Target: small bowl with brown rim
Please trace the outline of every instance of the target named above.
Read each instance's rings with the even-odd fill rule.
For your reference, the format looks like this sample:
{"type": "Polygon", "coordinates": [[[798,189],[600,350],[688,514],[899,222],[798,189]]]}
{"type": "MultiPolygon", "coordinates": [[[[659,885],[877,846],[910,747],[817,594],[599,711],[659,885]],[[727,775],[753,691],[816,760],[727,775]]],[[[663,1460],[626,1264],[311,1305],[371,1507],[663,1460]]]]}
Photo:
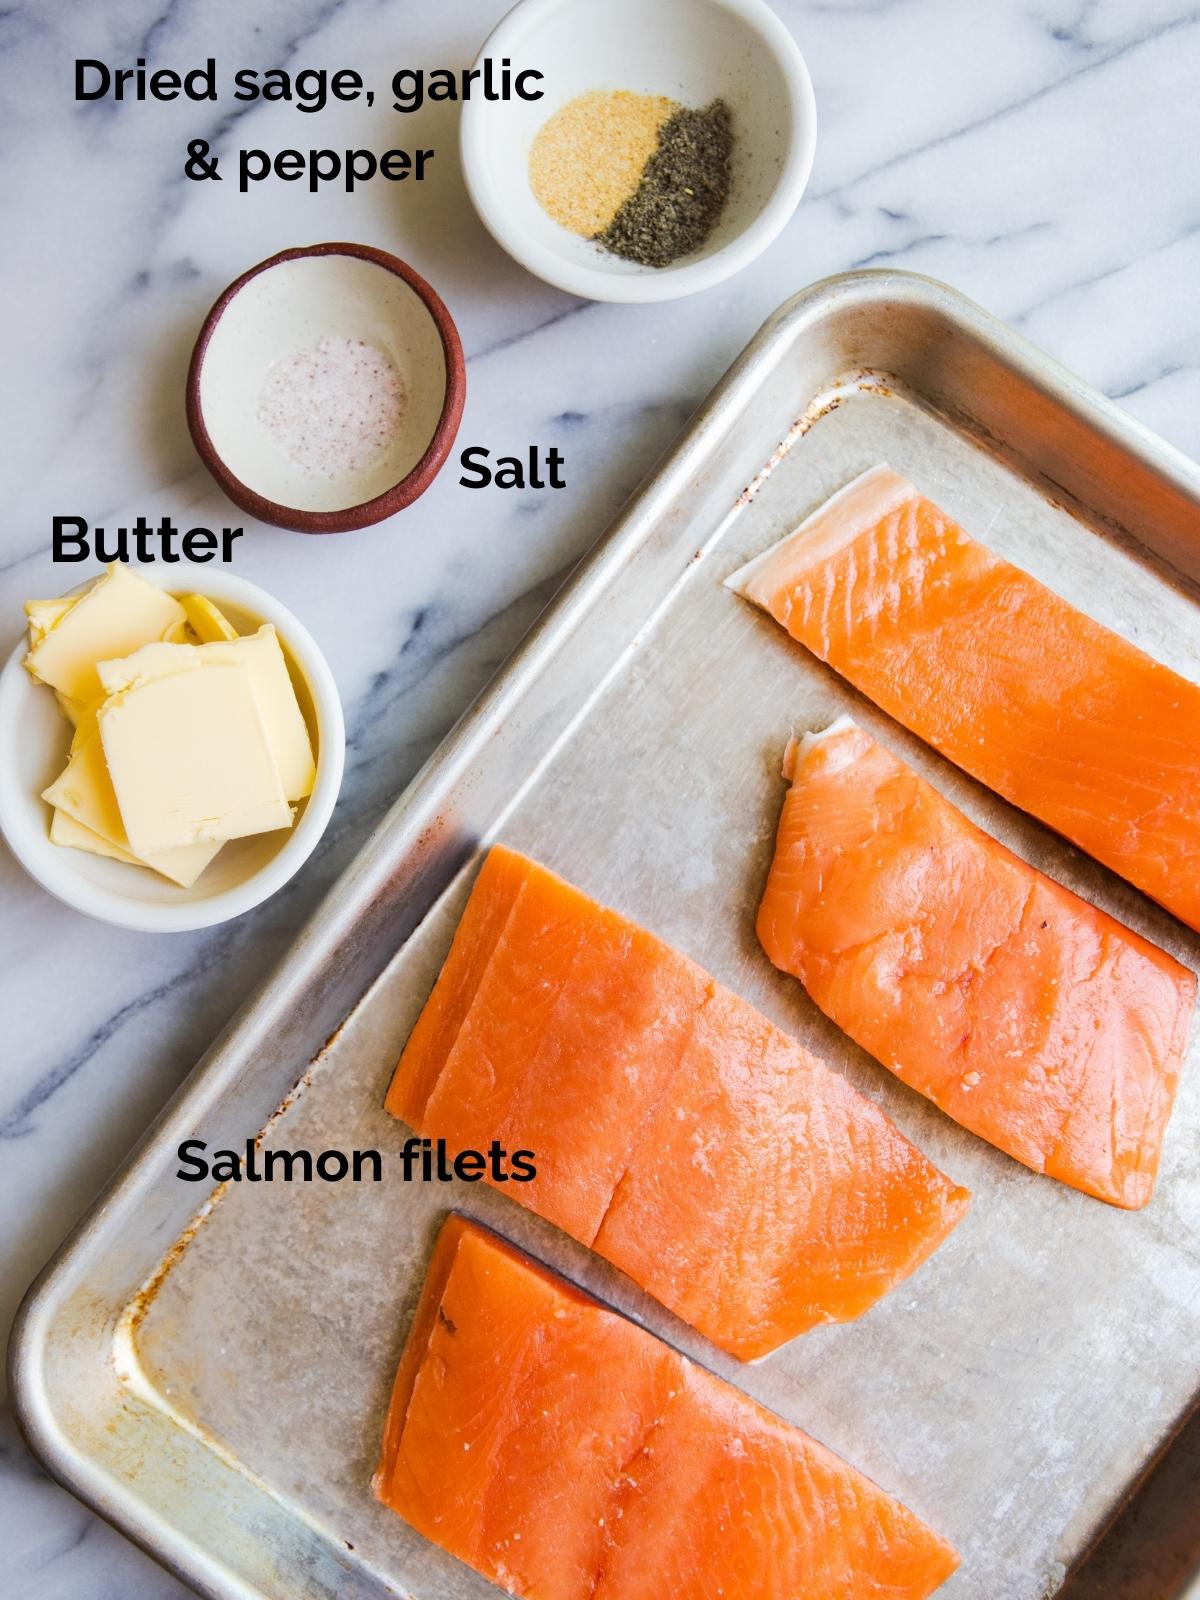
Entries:
{"type": "Polygon", "coordinates": [[[242,511],[271,524],[304,533],[342,532],[375,524],[406,508],[428,488],[447,459],[460,425],[465,397],[465,367],[461,342],[450,312],[432,287],[403,260],[373,247],[351,243],[328,243],[286,250],[247,270],[220,295],[204,321],[192,355],[187,381],[187,420],[197,452],[227,495],[242,511]]]}

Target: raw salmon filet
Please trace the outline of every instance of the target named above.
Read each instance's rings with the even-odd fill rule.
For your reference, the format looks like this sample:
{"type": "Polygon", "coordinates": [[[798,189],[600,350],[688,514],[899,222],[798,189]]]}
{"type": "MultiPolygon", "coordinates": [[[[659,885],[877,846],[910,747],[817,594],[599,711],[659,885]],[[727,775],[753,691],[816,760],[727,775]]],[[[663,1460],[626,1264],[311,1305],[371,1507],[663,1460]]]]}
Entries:
{"type": "Polygon", "coordinates": [[[907,480],[881,465],[849,484],[788,536],[728,579],[729,586],[770,613],[790,634],[911,731],[1009,801],[1036,817],[1148,894],[1195,930],[1200,920],[1200,689],[1077,610],[1042,584],[976,542],[907,480]]]}
{"type": "Polygon", "coordinates": [[[906,1508],[820,1444],[476,1225],[452,1216],[442,1229],[391,1399],[374,1493],[423,1535],[514,1595],[537,1600],[912,1600],[930,1595],[957,1566],[956,1552],[906,1508]]]}
{"type": "Polygon", "coordinates": [[[520,854],[496,846],[480,871],[444,967],[400,1059],[386,1102],[389,1112],[453,1150],[532,1150],[537,1176],[496,1186],[605,1257],[713,1342],[742,1359],[757,1358],[818,1323],[854,1319],[925,1260],[964,1214],[969,1198],[913,1147],[873,1103],[687,957],[520,854]]]}
{"type": "Polygon", "coordinates": [[[790,745],[785,774],[791,778],[757,928],[773,964],[799,978],[821,1009],[893,1072],[964,1126],[1035,1170],[1121,1207],[1141,1208],[1151,1196],[1194,1003],[1196,979],[1173,958],[1025,863],[979,829],[922,778],[845,717],[823,733],[790,745]]]}

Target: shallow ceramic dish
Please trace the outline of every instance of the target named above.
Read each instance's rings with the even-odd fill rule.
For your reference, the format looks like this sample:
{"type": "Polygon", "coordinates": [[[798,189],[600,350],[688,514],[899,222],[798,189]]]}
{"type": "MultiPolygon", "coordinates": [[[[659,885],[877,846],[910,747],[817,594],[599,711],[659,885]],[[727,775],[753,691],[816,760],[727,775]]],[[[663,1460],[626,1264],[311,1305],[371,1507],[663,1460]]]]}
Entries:
{"type": "Polygon", "coordinates": [[[225,290],[208,313],[193,351],[187,381],[187,419],[195,447],[219,484],[238,507],[262,521],[306,533],[340,532],[372,525],[407,507],[427,489],[446,460],[458,430],[465,398],[465,367],[460,339],[448,309],[430,285],[403,260],[373,247],[348,243],[328,243],[286,250],[248,270],[225,290]],[[264,387],[285,361],[314,354],[327,340],[360,342],[392,365],[406,394],[403,414],[371,456],[338,467],[290,453],[285,439],[262,415],[264,387]]]}
{"type": "Polygon", "coordinates": [[[762,0],[521,0],[486,40],[479,55],[543,73],[544,98],[533,102],[470,100],[463,105],[461,140],[465,177],[474,205],[491,234],[523,266],[549,283],[587,299],[628,302],[666,301],[716,285],[751,262],[774,240],[796,209],[811,172],[816,140],[816,108],[808,69],[790,32],[762,0]],[[667,268],[644,267],[622,260],[556,223],[539,205],[529,182],[529,156],[534,137],[553,112],[583,92],[616,88],[673,98],[686,106],[702,106],[723,97],[733,113],[735,141],[731,195],[713,233],[700,251],[667,268]]]}
{"type": "Polygon", "coordinates": [[[293,828],[228,842],[193,886],[184,890],[146,869],[53,844],[49,837],[50,810],[40,794],[65,766],[71,733],[49,690],[31,679],[22,664],[28,645],[22,637],[0,674],[0,830],[17,860],[41,886],[76,910],[117,926],[153,932],[179,932],[210,926],[243,914],[281,888],[302,867],[326,828],[340,789],[345,745],[343,714],[333,675],[315,641],[288,609],[253,583],[216,570],[205,577],[199,590],[217,603],[241,633],[253,632],[263,621],[275,624],[313,742],[317,769],[313,792],[301,805],[293,828]]]}

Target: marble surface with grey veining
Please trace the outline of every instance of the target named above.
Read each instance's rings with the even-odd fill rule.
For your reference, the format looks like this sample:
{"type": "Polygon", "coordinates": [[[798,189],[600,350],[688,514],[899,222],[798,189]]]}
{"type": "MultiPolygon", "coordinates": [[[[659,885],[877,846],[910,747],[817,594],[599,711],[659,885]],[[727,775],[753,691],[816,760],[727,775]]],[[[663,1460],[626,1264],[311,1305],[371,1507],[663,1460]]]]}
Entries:
{"type": "MultiPolygon", "coordinates": [[[[139,514],[214,525],[240,521],[197,464],[182,418],[182,380],[199,321],[220,288],[247,265],[289,244],[348,237],[397,251],[431,279],[455,313],[469,360],[469,393],[460,442],[519,453],[534,441],[563,450],[566,490],[467,492],[448,470],[418,505],[373,531],[321,540],[252,525],[232,569],[273,589],[306,623],[330,658],[346,708],[349,742],[345,788],[326,842],[295,882],[257,912],[221,929],[163,939],[101,927],[48,898],[0,845],[0,1174],[0,1329],[6,1330],[26,1285],[226,1019],[274,963],[325,888],[765,316],[798,286],[852,266],[890,264],[944,278],[1011,323],[1189,454],[1200,454],[1200,10],[1165,0],[776,0],[811,65],[822,124],[812,185],[775,246],[736,279],[692,299],[653,308],[582,304],[528,276],[493,244],[470,209],[457,163],[454,108],[440,105],[405,119],[361,106],[337,106],[312,119],[290,106],[73,103],[75,57],[187,67],[213,54],[221,66],[356,66],[368,80],[402,65],[466,65],[497,16],[495,0],[270,0],[14,0],[0,9],[0,280],[4,289],[0,551],[0,623],[15,644],[23,599],[67,588],[85,574],[50,562],[50,517],[68,512],[109,527],[139,514]],[[370,184],[351,196],[274,183],[251,197],[182,177],[185,141],[206,136],[215,146],[312,144],[434,145],[437,169],[423,187],[370,184]]],[[[166,1600],[184,1589],[44,1476],[0,1411],[0,1594],[18,1600],[166,1600]]]]}

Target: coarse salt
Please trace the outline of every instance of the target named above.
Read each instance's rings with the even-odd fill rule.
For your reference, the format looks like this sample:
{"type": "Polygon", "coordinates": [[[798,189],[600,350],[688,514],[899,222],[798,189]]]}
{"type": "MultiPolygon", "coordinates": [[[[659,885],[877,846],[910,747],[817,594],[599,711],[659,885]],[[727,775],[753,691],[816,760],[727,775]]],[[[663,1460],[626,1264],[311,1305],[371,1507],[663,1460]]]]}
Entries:
{"type": "Polygon", "coordinates": [[[389,446],[403,422],[408,399],[404,382],[387,353],[361,339],[325,337],[312,347],[292,353],[269,367],[259,395],[257,414],[260,423],[293,461],[317,476],[333,479],[365,469],[389,446]]]}

